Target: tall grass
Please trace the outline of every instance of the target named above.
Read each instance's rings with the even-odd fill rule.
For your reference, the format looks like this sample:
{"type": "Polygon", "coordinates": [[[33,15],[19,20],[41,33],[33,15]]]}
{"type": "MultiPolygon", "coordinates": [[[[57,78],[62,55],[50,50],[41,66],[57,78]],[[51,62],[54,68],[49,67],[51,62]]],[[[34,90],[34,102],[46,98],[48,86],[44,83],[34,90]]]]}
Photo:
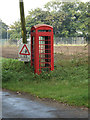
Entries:
{"type": "Polygon", "coordinates": [[[55,67],[54,71],[49,72],[45,72],[43,71],[41,75],[34,74],[33,69],[30,65],[31,64],[26,65],[22,62],[17,60],[11,59],[3,59],[2,70],[2,77],[3,85],[2,83],[3,88],[9,89],[15,91],[27,92],[34,95],[38,96],[41,98],[50,98],[64,103],[68,103],[70,105],[83,106],[88,107],[88,62],[86,57],[82,58],[74,57],[74,59],[66,60],[60,60],[60,59],[55,62],[55,67]]]}

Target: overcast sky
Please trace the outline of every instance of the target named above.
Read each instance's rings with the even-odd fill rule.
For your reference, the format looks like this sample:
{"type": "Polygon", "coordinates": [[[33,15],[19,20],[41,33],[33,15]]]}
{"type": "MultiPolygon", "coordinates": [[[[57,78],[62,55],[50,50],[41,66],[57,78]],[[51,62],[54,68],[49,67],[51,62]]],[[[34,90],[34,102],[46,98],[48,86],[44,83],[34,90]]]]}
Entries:
{"type": "MultiPolygon", "coordinates": [[[[8,25],[12,24],[16,21],[20,19],[20,15],[19,4],[19,0],[0,0],[0,19],[8,25]]],[[[28,15],[28,11],[30,10],[38,7],[43,8],[43,6],[48,2],[52,0],[23,0],[24,2],[24,6],[25,16],[28,15]]],[[[86,1],[90,1],[88,0],[80,0],[84,2],[86,1]]]]}

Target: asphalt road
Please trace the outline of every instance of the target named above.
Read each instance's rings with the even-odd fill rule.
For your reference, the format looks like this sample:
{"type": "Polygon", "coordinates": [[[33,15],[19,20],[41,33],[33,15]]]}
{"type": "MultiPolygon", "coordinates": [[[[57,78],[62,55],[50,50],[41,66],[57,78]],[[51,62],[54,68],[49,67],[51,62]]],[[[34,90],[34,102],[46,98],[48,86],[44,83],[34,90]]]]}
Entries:
{"type": "Polygon", "coordinates": [[[37,100],[33,100],[22,95],[19,95],[12,93],[4,91],[3,93],[2,91],[2,117],[5,118],[88,118],[88,110],[84,110],[80,108],[76,108],[62,105],[62,104],[57,107],[56,105],[56,107],[50,103],[51,104],[46,104],[45,102],[41,102],[37,100]]]}

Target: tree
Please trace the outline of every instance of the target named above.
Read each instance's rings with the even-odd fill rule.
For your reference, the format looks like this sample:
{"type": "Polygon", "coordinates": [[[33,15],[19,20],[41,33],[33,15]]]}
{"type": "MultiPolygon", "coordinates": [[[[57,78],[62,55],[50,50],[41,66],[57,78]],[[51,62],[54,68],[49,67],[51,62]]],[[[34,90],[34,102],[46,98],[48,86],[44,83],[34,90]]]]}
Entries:
{"type": "MultiPolygon", "coordinates": [[[[87,38],[88,32],[88,27],[89,15],[88,2],[86,3],[80,2],[74,1],[76,2],[61,2],[58,0],[54,1],[52,1],[47,3],[44,7],[44,9],[39,8],[30,10],[29,13],[26,18],[26,29],[28,34],[30,34],[30,31],[32,26],[38,24],[47,24],[53,26],[55,36],[62,37],[67,37],[82,36],[86,38],[87,38]],[[83,34],[80,34],[81,33],[83,34]]],[[[15,22],[14,25],[11,26],[10,37],[11,38],[20,38],[20,22],[18,21],[19,22],[15,22]]]]}
{"type": "Polygon", "coordinates": [[[48,11],[45,11],[39,8],[29,11],[29,14],[26,18],[26,28],[29,33],[30,31],[30,30],[33,25],[40,24],[46,24],[44,23],[48,24],[47,23],[46,17],[50,14],[49,13],[48,11]]]}
{"type": "Polygon", "coordinates": [[[82,35],[84,35],[82,36],[86,38],[88,34],[88,26],[89,18],[88,5],[88,1],[87,3],[83,3],[81,2],[78,7],[79,12],[76,14],[76,17],[78,17],[77,20],[77,29],[83,33],[82,35]]]}
{"type": "Polygon", "coordinates": [[[21,28],[20,21],[15,22],[13,25],[10,26],[10,30],[8,31],[10,35],[10,39],[15,39],[19,40],[21,37],[21,28]]]}
{"type": "Polygon", "coordinates": [[[1,27],[2,35],[2,39],[6,39],[7,37],[7,33],[8,25],[7,25],[3,22],[0,20],[1,22],[1,27]]]}

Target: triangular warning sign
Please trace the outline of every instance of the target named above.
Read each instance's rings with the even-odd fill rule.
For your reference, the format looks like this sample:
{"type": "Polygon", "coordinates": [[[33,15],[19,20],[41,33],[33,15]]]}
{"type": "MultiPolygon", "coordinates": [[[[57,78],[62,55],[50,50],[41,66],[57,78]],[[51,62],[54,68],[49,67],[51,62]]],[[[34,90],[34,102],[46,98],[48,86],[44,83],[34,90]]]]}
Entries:
{"type": "Polygon", "coordinates": [[[25,43],[24,45],[19,53],[21,55],[30,55],[30,53],[25,43]]]}

